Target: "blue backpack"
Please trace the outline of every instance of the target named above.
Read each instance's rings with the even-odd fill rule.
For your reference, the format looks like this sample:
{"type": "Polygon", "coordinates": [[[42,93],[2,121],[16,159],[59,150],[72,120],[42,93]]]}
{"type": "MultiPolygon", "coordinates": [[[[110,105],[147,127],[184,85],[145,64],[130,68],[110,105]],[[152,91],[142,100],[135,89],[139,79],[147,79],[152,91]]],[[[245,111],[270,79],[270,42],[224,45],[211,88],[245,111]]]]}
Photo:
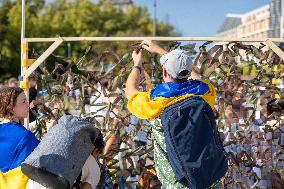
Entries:
{"type": "Polygon", "coordinates": [[[214,113],[209,105],[200,97],[194,96],[172,105],[166,108],[163,112],[161,116],[162,125],[164,129],[164,133],[166,144],[167,156],[176,178],[183,185],[192,189],[198,189],[210,187],[222,178],[227,171],[228,167],[224,149],[216,125],[214,113]]]}

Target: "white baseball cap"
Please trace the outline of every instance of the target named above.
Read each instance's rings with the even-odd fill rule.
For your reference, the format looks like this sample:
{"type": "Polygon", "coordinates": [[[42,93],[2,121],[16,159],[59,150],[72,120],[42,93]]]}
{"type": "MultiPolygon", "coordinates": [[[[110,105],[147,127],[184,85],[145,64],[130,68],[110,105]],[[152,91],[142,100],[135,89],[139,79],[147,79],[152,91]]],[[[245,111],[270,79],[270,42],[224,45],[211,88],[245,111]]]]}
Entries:
{"type": "Polygon", "coordinates": [[[191,74],[192,68],[192,61],[190,53],[186,51],[178,49],[175,49],[166,54],[165,54],[160,58],[160,62],[164,67],[169,74],[171,76],[175,79],[184,79],[188,78],[191,74]],[[180,75],[181,72],[187,70],[189,74],[185,75],[180,75]]]}

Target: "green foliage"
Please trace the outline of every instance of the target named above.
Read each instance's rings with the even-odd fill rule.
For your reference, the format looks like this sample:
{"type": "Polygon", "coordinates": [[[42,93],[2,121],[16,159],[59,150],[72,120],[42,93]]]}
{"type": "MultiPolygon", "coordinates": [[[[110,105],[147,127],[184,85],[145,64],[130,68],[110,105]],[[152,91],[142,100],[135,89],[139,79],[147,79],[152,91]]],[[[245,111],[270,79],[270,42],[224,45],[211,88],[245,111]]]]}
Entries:
{"type": "MultiPolygon", "coordinates": [[[[26,0],[26,37],[39,37],[76,36],[90,36],[94,37],[101,36],[148,36],[152,34],[152,21],[146,8],[134,5],[127,7],[124,11],[120,11],[105,1],[98,1],[96,4],[89,0],[58,0],[47,4],[44,0],[26,0]]],[[[0,4],[0,82],[11,76],[16,76],[20,74],[20,43],[21,21],[21,1],[3,0],[0,4]]],[[[157,32],[158,35],[167,36],[174,36],[173,27],[158,21],[157,32]]],[[[77,57],[85,49],[87,44],[72,43],[72,56],[77,57]]],[[[32,59],[36,57],[33,53],[34,48],[43,50],[47,48],[49,44],[29,44],[29,55],[32,59]]],[[[110,49],[126,49],[126,44],[112,43],[108,45],[110,49]]],[[[60,48],[56,51],[56,54],[66,55],[67,51],[66,44],[62,44],[60,48]]],[[[94,44],[97,48],[102,47],[102,44],[94,44]]],[[[49,59],[48,62],[54,62],[49,59]]]]}

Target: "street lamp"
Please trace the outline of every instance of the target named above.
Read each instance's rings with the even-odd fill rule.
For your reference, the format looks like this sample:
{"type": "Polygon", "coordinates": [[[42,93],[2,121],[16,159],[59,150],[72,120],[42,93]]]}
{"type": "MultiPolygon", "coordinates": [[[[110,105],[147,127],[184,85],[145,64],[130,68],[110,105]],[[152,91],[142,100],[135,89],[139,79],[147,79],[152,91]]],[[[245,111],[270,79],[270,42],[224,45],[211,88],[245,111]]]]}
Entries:
{"type": "Polygon", "coordinates": [[[153,25],[153,36],[156,36],[156,29],[157,31],[156,26],[157,26],[156,19],[156,10],[157,4],[156,0],[154,0],[154,5],[153,3],[154,8],[154,12],[153,25]]]}
{"type": "MultiPolygon", "coordinates": [[[[22,56],[24,56],[22,50],[23,52],[23,46],[22,46],[24,38],[25,38],[25,0],[22,0],[22,20],[21,35],[21,59],[22,61],[24,57],[22,56]]],[[[21,76],[23,76],[23,68],[21,65],[21,76]]]]}

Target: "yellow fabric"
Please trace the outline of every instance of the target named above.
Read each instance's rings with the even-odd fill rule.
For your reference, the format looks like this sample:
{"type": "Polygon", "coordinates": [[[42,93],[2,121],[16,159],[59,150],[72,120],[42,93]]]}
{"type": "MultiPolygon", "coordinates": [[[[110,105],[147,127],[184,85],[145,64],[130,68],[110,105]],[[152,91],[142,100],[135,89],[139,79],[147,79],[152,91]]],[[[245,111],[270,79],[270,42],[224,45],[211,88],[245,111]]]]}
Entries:
{"type": "Polygon", "coordinates": [[[201,81],[207,84],[209,89],[207,93],[203,95],[188,94],[181,96],[168,98],[162,97],[158,97],[154,99],[150,100],[150,91],[146,92],[139,92],[135,94],[129,99],[128,104],[128,109],[132,114],[141,119],[145,119],[152,120],[158,117],[165,108],[173,104],[193,96],[199,96],[203,98],[211,107],[213,110],[214,108],[216,93],[216,91],[214,87],[210,82],[203,80],[201,81]]]}
{"type": "Polygon", "coordinates": [[[17,168],[11,170],[6,173],[4,173],[0,172],[0,189],[25,189],[28,181],[28,177],[22,173],[24,172],[21,171],[21,167],[17,167],[17,168]]]}

